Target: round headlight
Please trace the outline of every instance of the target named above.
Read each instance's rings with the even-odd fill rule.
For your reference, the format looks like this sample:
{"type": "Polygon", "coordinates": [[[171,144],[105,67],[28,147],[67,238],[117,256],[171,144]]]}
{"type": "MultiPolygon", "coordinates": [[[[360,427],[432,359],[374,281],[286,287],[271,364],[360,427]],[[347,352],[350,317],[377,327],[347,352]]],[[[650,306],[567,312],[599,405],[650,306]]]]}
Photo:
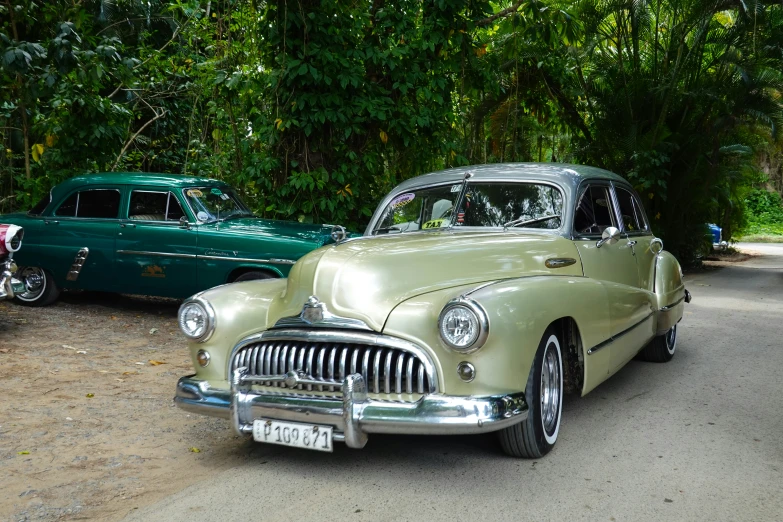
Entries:
{"type": "Polygon", "coordinates": [[[187,301],[180,307],[178,320],[181,331],[189,338],[201,342],[207,341],[215,327],[214,314],[210,305],[204,301],[198,300],[187,301]]]}
{"type": "Polygon", "coordinates": [[[445,343],[455,350],[464,353],[468,353],[476,350],[482,346],[487,338],[489,325],[486,313],[478,303],[469,299],[459,298],[449,302],[440,314],[438,325],[441,337],[445,343]]]}

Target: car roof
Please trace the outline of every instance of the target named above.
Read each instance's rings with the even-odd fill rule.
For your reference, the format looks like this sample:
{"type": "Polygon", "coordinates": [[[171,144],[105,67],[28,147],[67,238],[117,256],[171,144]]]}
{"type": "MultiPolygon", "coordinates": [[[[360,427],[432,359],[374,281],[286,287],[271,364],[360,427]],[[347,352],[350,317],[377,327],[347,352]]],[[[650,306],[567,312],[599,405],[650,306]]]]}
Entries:
{"type": "Polygon", "coordinates": [[[134,172],[109,172],[105,173],[84,174],[68,179],[55,187],[57,193],[69,192],[75,188],[90,185],[134,185],[157,186],[171,188],[182,188],[196,186],[227,186],[225,182],[209,178],[181,175],[158,173],[134,172]]]}
{"type": "Polygon", "coordinates": [[[604,169],[581,165],[558,163],[534,163],[505,163],[477,165],[453,168],[422,175],[405,181],[400,184],[392,191],[393,193],[428,185],[461,181],[467,172],[473,173],[471,181],[490,180],[523,180],[553,182],[575,191],[583,180],[607,180],[629,184],[626,180],[620,176],[604,169]]]}

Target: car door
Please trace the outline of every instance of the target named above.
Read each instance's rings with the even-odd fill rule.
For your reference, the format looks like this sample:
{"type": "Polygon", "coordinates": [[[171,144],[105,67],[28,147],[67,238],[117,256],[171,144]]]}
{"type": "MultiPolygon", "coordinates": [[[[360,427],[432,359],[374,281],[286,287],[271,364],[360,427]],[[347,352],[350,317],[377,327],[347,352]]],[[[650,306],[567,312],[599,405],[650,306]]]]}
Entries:
{"type": "Polygon", "coordinates": [[[601,281],[607,291],[610,319],[611,337],[599,346],[591,348],[590,357],[601,358],[610,374],[627,361],[626,355],[627,349],[635,344],[635,330],[646,321],[651,322],[649,301],[639,288],[638,269],[632,246],[625,237],[613,244],[605,243],[599,247],[598,243],[604,230],[608,227],[621,228],[611,185],[607,182],[593,182],[582,188],[575,209],[573,231],[574,242],[580,254],[585,276],[601,281]],[[597,355],[600,350],[605,353],[597,355]]]}
{"type": "Polygon", "coordinates": [[[92,186],[88,188],[81,188],[74,191],[63,199],[51,216],[45,217],[39,242],[53,251],[51,258],[57,261],[52,267],[57,273],[53,274],[58,282],[65,288],[73,288],[103,291],[115,291],[115,242],[122,196],[122,186],[92,186]]]}
{"type": "Polygon", "coordinates": [[[124,292],[171,297],[186,297],[198,291],[196,254],[197,242],[197,230],[189,225],[183,226],[180,221],[184,217],[187,221],[191,220],[177,194],[164,189],[152,187],[135,187],[129,190],[128,204],[117,229],[117,271],[124,292]]]}
{"type": "Polygon", "coordinates": [[[622,230],[632,248],[636,258],[639,283],[639,288],[653,292],[654,272],[654,262],[656,255],[651,249],[651,243],[654,238],[639,198],[630,188],[615,184],[615,191],[618,203],[619,216],[622,226],[622,230]]]}

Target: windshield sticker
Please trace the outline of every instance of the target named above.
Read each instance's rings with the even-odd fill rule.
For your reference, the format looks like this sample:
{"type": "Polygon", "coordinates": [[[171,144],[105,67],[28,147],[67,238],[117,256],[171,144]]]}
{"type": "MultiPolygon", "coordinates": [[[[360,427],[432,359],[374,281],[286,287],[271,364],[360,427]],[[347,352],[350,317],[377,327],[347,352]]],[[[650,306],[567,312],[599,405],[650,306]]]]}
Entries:
{"type": "Polygon", "coordinates": [[[222,191],[218,188],[212,188],[210,192],[212,192],[210,193],[217,196],[221,196],[223,195],[222,191]]]}
{"type": "Polygon", "coordinates": [[[415,193],[405,193],[396,197],[391,201],[390,205],[393,209],[404,205],[412,201],[415,197],[415,193]]]}
{"type": "Polygon", "coordinates": [[[457,184],[452,186],[450,192],[452,193],[459,192],[461,189],[462,185],[461,184],[457,184]]]}
{"type": "Polygon", "coordinates": [[[221,199],[224,200],[229,200],[229,196],[227,194],[223,193],[221,193],[220,196],[221,199]]]}
{"type": "Polygon", "coordinates": [[[203,193],[198,189],[188,189],[186,193],[188,197],[195,197],[199,198],[203,197],[203,193]]]}
{"type": "Polygon", "coordinates": [[[203,222],[209,220],[209,215],[207,212],[201,211],[199,213],[198,211],[197,218],[198,220],[203,222]]]}
{"type": "Polygon", "coordinates": [[[446,219],[437,219],[426,222],[422,227],[422,229],[427,229],[438,228],[442,227],[445,220],[446,219]]]}

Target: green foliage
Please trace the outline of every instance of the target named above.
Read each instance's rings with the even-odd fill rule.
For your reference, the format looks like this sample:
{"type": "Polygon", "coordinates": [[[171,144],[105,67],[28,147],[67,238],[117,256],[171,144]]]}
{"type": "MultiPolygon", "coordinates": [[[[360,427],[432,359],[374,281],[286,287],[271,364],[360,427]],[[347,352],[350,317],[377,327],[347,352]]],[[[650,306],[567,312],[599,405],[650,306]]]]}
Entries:
{"type": "Polygon", "coordinates": [[[783,6],[764,0],[733,4],[671,0],[532,0],[494,3],[482,0],[375,0],[364,5],[345,1],[121,0],[9,0],[0,6],[0,211],[27,207],[54,184],[77,173],[119,169],[200,174],[234,183],[254,210],[267,217],[343,224],[361,231],[377,202],[392,186],[414,175],[451,166],[508,161],[568,161],[605,167],[627,177],[641,194],[656,232],[682,260],[694,259],[707,222],[719,223],[727,238],[743,227],[761,225],[757,191],[762,167],[760,158],[778,158],[783,88],[783,6]]]}

